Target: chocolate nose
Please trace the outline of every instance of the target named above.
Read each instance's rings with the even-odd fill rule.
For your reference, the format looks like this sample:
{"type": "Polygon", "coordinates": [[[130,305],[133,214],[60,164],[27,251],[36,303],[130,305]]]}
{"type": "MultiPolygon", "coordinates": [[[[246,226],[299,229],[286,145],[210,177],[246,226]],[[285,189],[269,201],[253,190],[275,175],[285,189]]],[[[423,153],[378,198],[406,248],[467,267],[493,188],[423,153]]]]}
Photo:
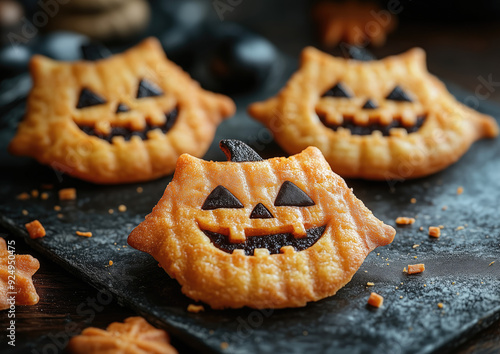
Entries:
{"type": "Polygon", "coordinates": [[[256,205],[252,211],[250,217],[252,219],[256,219],[260,218],[264,219],[269,218],[274,218],[274,217],[268,209],[261,203],[260,203],[256,205]]]}
{"type": "Polygon", "coordinates": [[[368,99],[365,103],[362,108],[365,109],[375,109],[379,107],[370,99],[368,99]]]}
{"type": "Polygon", "coordinates": [[[130,111],[130,107],[127,106],[127,105],[123,103],[119,103],[118,107],[117,105],[116,113],[126,112],[130,111]]]}

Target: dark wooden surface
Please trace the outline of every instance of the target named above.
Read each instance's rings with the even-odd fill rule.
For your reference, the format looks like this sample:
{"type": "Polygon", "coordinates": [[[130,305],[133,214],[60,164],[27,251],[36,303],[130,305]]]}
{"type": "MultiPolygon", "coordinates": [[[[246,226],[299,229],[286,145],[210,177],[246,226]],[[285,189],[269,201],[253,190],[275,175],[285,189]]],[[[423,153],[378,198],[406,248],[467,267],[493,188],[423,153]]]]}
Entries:
{"type": "MultiPolygon", "coordinates": [[[[90,325],[105,328],[110,322],[121,321],[134,313],[114,302],[102,307],[96,306],[92,311],[92,303],[98,295],[96,290],[46,259],[32,251],[20,240],[16,240],[16,253],[21,254],[29,253],[39,259],[41,267],[34,277],[34,282],[40,297],[40,302],[34,306],[21,306],[16,308],[16,342],[20,344],[27,341],[45,343],[45,347],[41,344],[34,353],[51,353],[59,347],[63,347],[71,335],[90,325]]],[[[389,38],[389,42],[385,47],[375,50],[376,54],[381,56],[400,52],[413,46],[421,46],[428,51],[428,64],[431,71],[446,80],[456,83],[472,92],[478,90],[485,80],[500,82],[500,71],[498,67],[500,60],[500,25],[495,24],[447,25],[426,25],[402,24],[397,32],[389,38]]],[[[462,354],[473,354],[500,353],[500,321],[498,321],[451,352],[462,354]]],[[[482,94],[489,94],[488,99],[500,104],[500,84],[495,84],[490,87],[480,89],[482,94]]],[[[189,352],[189,348],[173,338],[174,345],[182,352],[189,352]]],[[[3,329],[0,341],[0,350],[8,351],[3,329]]],[[[7,328],[7,316],[0,316],[0,328],[7,328]]],[[[296,48],[281,48],[288,52],[294,52],[296,48]]],[[[9,239],[10,235],[3,233],[2,237],[9,239]]]]}

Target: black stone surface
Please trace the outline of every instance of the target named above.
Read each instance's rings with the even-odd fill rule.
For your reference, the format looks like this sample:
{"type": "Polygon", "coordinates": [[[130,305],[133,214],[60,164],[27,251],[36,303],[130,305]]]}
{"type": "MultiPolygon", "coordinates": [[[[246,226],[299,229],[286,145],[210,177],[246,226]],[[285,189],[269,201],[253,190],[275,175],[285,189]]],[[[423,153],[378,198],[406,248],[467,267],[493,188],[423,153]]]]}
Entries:
{"type": "MultiPolygon", "coordinates": [[[[99,289],[107,289],[120,303],[133,309],[153,323],[164,328],[199,351],[218,353],[445,353],[500,316],[500,139],[480,141],[458,162],[444,171],[427,178],[410,181],[374,182],[346,180],[357,196],[382,220],[392,225],[397,216],[416,216],[416,224],[398,228],[393,244],[373,251],[350,282],[334,296],[297,309],[259,311],[250,309],[219,311],[209,310],[197,314],[186,312],[186,306],[194,302],[181,294],[179,283],[167,276],[150,255],[125,247],[128,233],[145,218],[162,195],[170,177],[146,183],[116,186],[99,186],[77,180],[54,172],[30,159],[9,156],[5,148],[24,109],[24,102],[17,100],[2,119],[0,134],[0,224],[22,238],[32,247],[99,289]],[[29,240],[22,224],[38,218],[47,228],[47,236],[37,240],[29,240]],[[15,195],[39,188],[45,183],[55,184],[47,199],[16,200],[15,195]],[[78,200],[61,202],[57,198],[57,190],[64,187],[77,187],[78,200]],[[378,310],[365,305],[372,290],[385,297],[384,306],[378,310]],[[412,263],[425,263],[426,271],[419,275],[409,276],[401,270],[412,263]],[[428,238],[426,230],[431,225],[444,225],[440,239],[428,238]],[[75,236],[75,230],[94,232],[92,238],[75,236]],[[117,212],[120,204],[128,206],[126,212],[117,212]],[[456,192],[458,186],[464,186],[464,193],[458,196],[456,192]],[[230,345],[226,350],[221,349],[221,341],[230,345]],[[62,211],[54,211],[54,205],[61,205],[62,211]],[[411,198],[417,198],[416,204],[409,203],[411,198]],[[367,287],[366,282],[373,282],[375,286],[367,287]],[[138,185],[144,189],[142,193],[137,192],[138,185]],[[440,302],[445,306],[441,309],[436,305],[440,302]]],[[[217,145],[221,138],[243,139],[265,158],[284,154],[273,142],[269,132],[245,114],[246,104],[272,96],[296,66],[292,65],[275,85],[251,97],[236,97],[238,112],[234,118],[223,122],[205,159],[226,160],[217,145]]],[[[500,108],[483,102],[478,110],[500,117],[500,108]]],[[[463,100],[469,94],[453,88],[453,93],[463,100]]],[[[40,347],[40,343],[24,343],[28,351],[30,345],[40,347]]]]}

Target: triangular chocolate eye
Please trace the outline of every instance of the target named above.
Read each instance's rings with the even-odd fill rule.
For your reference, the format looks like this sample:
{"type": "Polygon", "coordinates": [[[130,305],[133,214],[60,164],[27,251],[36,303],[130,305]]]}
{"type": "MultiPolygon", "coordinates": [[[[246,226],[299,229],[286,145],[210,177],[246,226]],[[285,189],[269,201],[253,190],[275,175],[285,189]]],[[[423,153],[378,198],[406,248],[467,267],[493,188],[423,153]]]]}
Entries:
{"type": "Polygon", "coordinates": [[[403,89],[398,86],[397,86],[387,95],[386,99],[391,100],[405,102],[412,102],[412,101],[408,95],[403,90],[403,89]]]}
{"type": "Polygon", "coordinates": [[[241,141],[233,139],[224,139],[220,141],[219,146],[226,156],[228,161],[235,162],[243,162],[262,161],[263,159],[250,147],[246,144],[241,141]]]}
{"type": "Polygon", "coordinates": [[[282,185],[279,191],[276,199],[274,205],[277,206],[297,206],[302,207],[315,205],[314,201],[303,191],[293,183],[289,181],[285,181],[282,185]]]}
{"type": "Polygon", "coordinates": [[[79,99],[76,108],[80,109],[83,108],[97,105],[106,103],[106,100],[100,96],[90,90],[86,88],[83,88],[80,93],[79,99]]]}
{"type": "Polygon", "coordinates": [[[251,213],[250,215],[250,219],[261,219],[274,218],[270,211],[261,203],[258,203],[254,208],[251,213]]]}
{"type": "Polygon", "coordinates": [[[202,207],[203,210],[212,210],[220,208],[242,208],[244,207],[242,203],[228,190],[224,186],[219,185],[209,194],[204,203],[202,207]]]}
{"type": "Polygon", "coordinates": [[[365,103],[362,108],[365,109],[375,109],[379,107],[370,99],[368,99],[365,103]]]}
{"type": "Polygon", "coordinates": [[[351,95],[341,82],[339,82],[334,86],[324,93],[322,97],[340,97],[349,98],[353,97],[351,95]]]}
{"type": "Polygon", "coordinates": [[[158,87],[152,83],[144,79],[142,79],[139,84],[139,85],[136,98],[154,97],[163,95],[163,91],[158,87]]]}

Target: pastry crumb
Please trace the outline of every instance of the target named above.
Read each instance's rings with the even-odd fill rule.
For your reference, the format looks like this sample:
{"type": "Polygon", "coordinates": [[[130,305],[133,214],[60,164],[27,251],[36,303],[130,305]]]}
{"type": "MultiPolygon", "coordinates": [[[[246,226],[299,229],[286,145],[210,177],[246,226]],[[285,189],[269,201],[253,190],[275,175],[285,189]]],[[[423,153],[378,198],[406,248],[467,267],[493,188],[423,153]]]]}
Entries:
{"type": "Polygon", "coordinates": [[[108,211],[109,214],[113,214],[114,212],[114,210],[110,208],[108,211]]]}
{"type": "Polygon", "coordinates": [[[76,189],[74,188],[65,188],[60,190],[59,189],[58,195],[59,193],[59,199],[62,200],[75,200],[77,196],[76,193],[76,189]]]}
{"type": "Polygon", "coordinates": [[[52,189],[53,187],[53,185],[51,184],[43,184],[41,185],[42,189],[52,189]]]}
{"type": "Polygon", "coordinates": [[[28,193],[24,192],[16,196],[16,199],[21,200],[26,200],[30,199],[30,195],[28,193]]]}
{"type": "Polygon", "coordinates": [[[424,227],[422,226],[420,226],[419,230],[422,231],[424,230],[424,227]]]}
{"type": "Polygon", "coordinates": [[[408,265],[408,274],[415,274],[422,273],[425,269],[425,265],[423,264],[416,264],[412,265],[408,265]]]}
{"type": "Polygon", "coordinates": [[[440,230],[441,229],[444,229],[444,225],[439,225],[440,230]]]}
{"type": "Polygon", "coordinates": [[[230,345],[226,342],[221,342],[220,347],[220,348],[224,350],[228,348],[229,346],[230,345]]]}
{"type": "MultiPolygon", "coordinates": [[[[403,272],[406,273],[408,272],[406,267],[404,267],[403,272]]],[[[402,283],[401,282],[401,284],[402,284],[402,283]]]]}
{"type": "Polygon", "coordinates": [[[457,195],[461,195],[464,191],[464,188],[461,186],[460,185],[457,189],[457,195]]]}
{"type": "Polygon", "coordinates": [[[47,200],[49,198],[49,194],[46,192],[42,192],[40,196],[41,199],[43,200],[47,200]]]}
{"type": "Polygon", "coordinates": [[[111,266],[113,265],[113,261],[111,260],[110,259],[108,263],[110,267],[111,266]]]}
{"type": "Polygon", "coordinates": [[[442,210],[445,211],[449,208],[445,205],[445,206],[442,207],[442,210]]]}
{"type": "Polygon", "coordinates": [[[419,244],[415,244],[411,247],[414,249],[418,248],[420,245],[419,244]]]}
{"type": "Polygon", "coordinates": [[[92,232],[88,232],[76,231],[76,235],[84,237],[92,237],[92,232]]]}
{"type": "Polygon", "coordinates": [[[59,214],[58,212],[57,217],[61,219],[62,217],[63,219],[64,215],[60,213],[59,214]]]}
{"type": "Polygon", "coordinates": [[[413,204],[415,204],[417,202],[416,198],[411,198],[410,202],[413,204]]]}
{"type": "Polygon", "coordinates": [[[368,304],[371,306],[378,308],[382,306],[384,298],[380,295],[373,292],[372,292],[368,300],[368,304]]]}
{"type": "Polygon", "coordinates": [[[26,224],[25,225],[31,239],[37,239],[46,236],[46,232],[43,226],[38,219],[26,224]]]}
{"type": "Polygon", "coordinates": [[[442,304],[441,302],[437,304],[438,308],[442,309],[444,307],[443,302],[442,304]]]}
{"type": "Polygon", "coordinates": [[[396,224],[401,225],[406,225],[413,224],[415,222],[415,218],[403,217],[398,217],[396,220],[396,224]]]}
{"type": "Polygon", "coordinates": [[[27,210],[23,209],[22,211],[22,215],[27,216],[29,213],[27,210]]]}
{"type": "Polygon", "coordinates": [[[61,209],[62,208],[58,205],[55,205],[54,208],[55,211],[60,211],[61,209]]]}
{"type": "Polygon", "coordinates": [[[124,212],[128,209],[127,208],[126,206],[122,204],[123,205],[119,205],[118,208],[118,209],[120,212],[124,212]]]}
{"type": "Polygon", "coordinates": [[[197,313],[201,312],[205,310],[203,306],[201,305],[189,304],[187,308],[187,311],[193,313],[197,313]]]}
{"type": "Polygon", "coordinates": [[[489,266],[492,266],[495,262],[496,261],[491,261],[493,262],[489,263],[489,266]]]}
{"type": "Polygon", "coordinates": [[[458,226],[455,230],[457,231],[462,230],[465,228],[462,226],[458,226]]]}
{"type": "Polygon", "coordinates": [[[138,192],[136,193],[142,193],[143,191],[143,187],[137,187],[136,191],[138,192]]]}
{"type": "Polygon", "coordinates": [[[366,286],[367,285],[368,286],[372,286],[376,285],[372,282],[367,282],[366,286]]]}
{"type": "Polygon", "coordinates": [[[31,191],[31,195],[33,198],[37,198],[39,195],[39,191],[35,189],[31,191]]]}
{"type": "Polygon", "coordinates": [[[440,227],[430,226],[429,229],[429,236],[436,238],[439,238],[441,233],[441,229],[440,227]]]}

